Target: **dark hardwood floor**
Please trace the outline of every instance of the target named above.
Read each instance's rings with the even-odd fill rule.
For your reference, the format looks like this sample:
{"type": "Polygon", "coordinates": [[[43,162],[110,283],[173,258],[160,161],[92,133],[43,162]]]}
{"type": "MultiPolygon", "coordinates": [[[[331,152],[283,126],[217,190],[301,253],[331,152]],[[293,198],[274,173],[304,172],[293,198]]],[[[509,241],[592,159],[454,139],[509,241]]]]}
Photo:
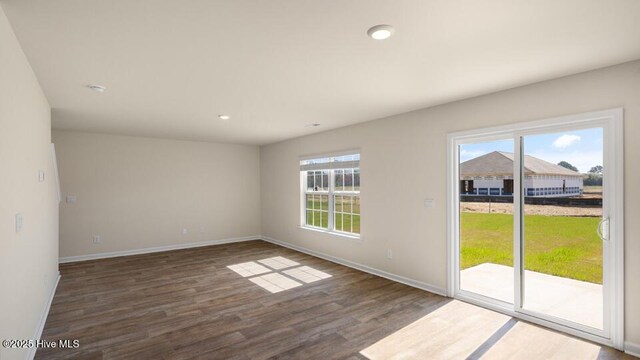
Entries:
{"type": "Polygon", "coordinates": [[[261,241],[247,242],[67,264],[60,265],[61,279],[45,326],[43,340],[78,339],[81,345],[76,349],[39,349],[37,359],[73,358],[90,359],[264,359],[272,357],[310,359],[362,358],[359,351],[446,303],[446,298],[261,241]],[[330,278],[273,294],[231,270],[226,266],[280,256],[330,274],[330,278]]]}
{"type": "Polygon", "coordinates": [[[363,359],[360,351],[447,304],[449,299],[268,243],[261,241],[239,243],[75,263],[61,265],[61,279],[44,330],[43,339],[50,341],[62,339],[79,340],[80,347],[73,349],[39,349],[36,359],[265,359],[269,358],[296,359],[363,359]],[[271,293],[226,266],[280,256],[331,275],[331,277],[276,293],[271,293]]]}

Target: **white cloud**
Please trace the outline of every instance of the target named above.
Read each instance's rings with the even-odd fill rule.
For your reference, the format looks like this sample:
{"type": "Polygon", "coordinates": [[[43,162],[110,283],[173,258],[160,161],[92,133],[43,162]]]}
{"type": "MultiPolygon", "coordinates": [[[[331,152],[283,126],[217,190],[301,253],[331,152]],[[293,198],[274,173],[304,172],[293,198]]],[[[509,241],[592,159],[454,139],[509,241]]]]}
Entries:
{"type": "Polygon", "coordinates": [[[552,144],[555,148],[560,149],[564,149],[580,141],[581,137],[577,135],[564,134],[556,139],[552,144]]]}
{"type": "Polygon", "coordinates": [[[578,168],[581,173],[586,173],[594,166],[603,164],[603,155],[602,151],[590,150],[592,151],[582,151],[574,150],[570,152],[555,152],[541,151],[529,153],[527,154],[549,162],[555,164],[559,163],[561,161],[566,161],[578,168]]]}

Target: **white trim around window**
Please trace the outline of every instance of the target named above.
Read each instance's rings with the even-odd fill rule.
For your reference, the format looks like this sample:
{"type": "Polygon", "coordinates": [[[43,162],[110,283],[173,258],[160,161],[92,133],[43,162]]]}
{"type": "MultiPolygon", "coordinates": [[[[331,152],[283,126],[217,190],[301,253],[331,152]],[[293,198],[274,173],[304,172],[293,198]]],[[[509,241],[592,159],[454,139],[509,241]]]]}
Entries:
{"type": "Polygon", "coordinates": [[[359,152],[346,152],[335,155],[336,154],[314,157],[305,157],[300,160],[300,227],[306,229],[354,239],[360,239],[360,185],[359,152]]]}

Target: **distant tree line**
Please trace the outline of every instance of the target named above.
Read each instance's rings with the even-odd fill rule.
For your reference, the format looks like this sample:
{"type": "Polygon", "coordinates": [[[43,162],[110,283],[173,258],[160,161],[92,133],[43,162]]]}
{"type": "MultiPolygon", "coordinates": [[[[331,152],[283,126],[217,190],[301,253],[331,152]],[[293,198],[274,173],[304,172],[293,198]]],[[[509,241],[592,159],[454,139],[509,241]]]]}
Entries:
{"type": "Polygon", "coordinates": [[[603,182],[603,166],[599,165],[592,167],[587,174],[586,173],[583,180],[583,184],[587,186],[602,186],[603,182]]]}
{"type": "MultiPolygon", "coordinates": [[[[602,186],[603,182],[603,165],[596,165],[589,170],[587,174],[583,174],[583,184],[586,186],[602,186]]],[[[577,168],[571,164],[565,161],[562,161],[557,164],[562,167],[578,172],[580,171],[577,168]]]]}
{"type": "Polygon", "coordinates": [[[578,172],[579,172],[578,168],[569,163],[565,161],[560,161],[558,164],[558,165],[573,171],[578,172]]]}

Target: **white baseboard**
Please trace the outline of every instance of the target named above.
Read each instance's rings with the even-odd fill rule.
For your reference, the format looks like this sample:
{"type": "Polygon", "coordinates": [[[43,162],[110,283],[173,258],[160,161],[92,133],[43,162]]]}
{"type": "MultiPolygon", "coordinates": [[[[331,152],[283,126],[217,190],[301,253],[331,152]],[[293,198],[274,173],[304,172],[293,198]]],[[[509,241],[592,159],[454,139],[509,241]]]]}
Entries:
{"type": "Polygon", "coordinates": [[[241,237],[214,240],[192,243],[168,245],[164,246],[121,251],[101,253],[64,257],[59,258],[59,263],[65,263],[83,261],[117,257],[143,254],[168,251],[173,250],[192,248],[230,243],[254,240],[260,240],[262,236],[258,235],[253,236],[241,237]]]}
{"type": "Polygon", "coordinates": [[[65,263],[92,260],[116,257],[135,255],[167,251],[181,249],[192,248],[245,241],[258,240],[262,240],[327,260],[342,265],[385,278],[417,288],[447,297],[445,289],[429,284],[387,272],[341,258],[336,257],[291,244],[265,236],[256,235],[254,236],[240,237],[183,244],[179,244],[148,248],[112,252],[63,257],[59,259],[59,263],[65,263]]]}
{"type": "MultiPolygon", "coordinates": [[[[266,236],[251,236],[214,240],[194,243],[170,245],[158,247],[103,253],[66,257],[60,258],[59,262],[64,263],[125,256],[143,254],[198,247],[255,240],[262,240],[332,262],[381,277],[413,287],[443,296],[447,296],[446,289],[430,284],[387,272],[358,263],[298,246],[266,236]]],[[[40,339],[58,283],[60,279],[59,275],[51,291],[50,297],[42,315],[34,339],[40,339]]],[[[638,344],[626,341],[624,344],[625,353],[640,358],[640,345],[638,344]]],[[[28,352],[27,359],[33,359],[35,355],[35,349],[32,349],[28,352]]]]}
{"type": "Polygon", "coordinates": [[[625,341],[624,345],[624,349],[625,353],[636,357],[640,358],[640,344],[633,343],[628,341],[625,341]]]}
{"type": "Polygon", "coordinates": [[[352,268],[378,276],[413,287],[433,293],[443,296],[446,296],[446,289],[419,281],[408,278],[398,275],[390,273],[361,264],[322,253],[302,247],[271,238],[266,236],[262,236],[262,240],[297,251],[333,262],[345,266],[352,268]]]}
{"type": "MultiPolygon", "coordinates": [[[[433,285],[387,272],[341,258],[322,253],[282,241],[266,236],[257,236],[251,236],[214,240],[194,243],[170,245],[158,247],[103,253],[66,257],[60,258],[58,263],[64,263],[116,257],[142,254],[160,252],[181,249],[192,248],[222,244],[255,240],[262,240],[297,251],[345,266],[368,273],[423,290],[443,296],[447,296],[446,289],[433,285]]],[[[42,315],[41,319],[35,334],[34,339],[40,339],[44,328],[49,311],[60,277],[59,273],[51,292],[50,297],[42,315]]],[[[625,353],[640,358],[640,344],[625,341],[624,345],[625,353]]],[[[27,355],[27,359],[33,359],[35,355],[35,349],[31,349],[27,355]]]]}
{"type": "MultiPolygon", "coordinates": [[[[58,271],[58,275],[52,288],[50,294],[48,301],[45,306],[41,315],[39,323],[33,338],[35,340],[41,339],[42,334],[50,309],[53,300],[59,281],[61,277],[60,273],[58,271]]],[[[26,358],[30,360],[34,358],[36,353],[37,348],[34,347],[29,349],[28,353],[26,358]]]]}

